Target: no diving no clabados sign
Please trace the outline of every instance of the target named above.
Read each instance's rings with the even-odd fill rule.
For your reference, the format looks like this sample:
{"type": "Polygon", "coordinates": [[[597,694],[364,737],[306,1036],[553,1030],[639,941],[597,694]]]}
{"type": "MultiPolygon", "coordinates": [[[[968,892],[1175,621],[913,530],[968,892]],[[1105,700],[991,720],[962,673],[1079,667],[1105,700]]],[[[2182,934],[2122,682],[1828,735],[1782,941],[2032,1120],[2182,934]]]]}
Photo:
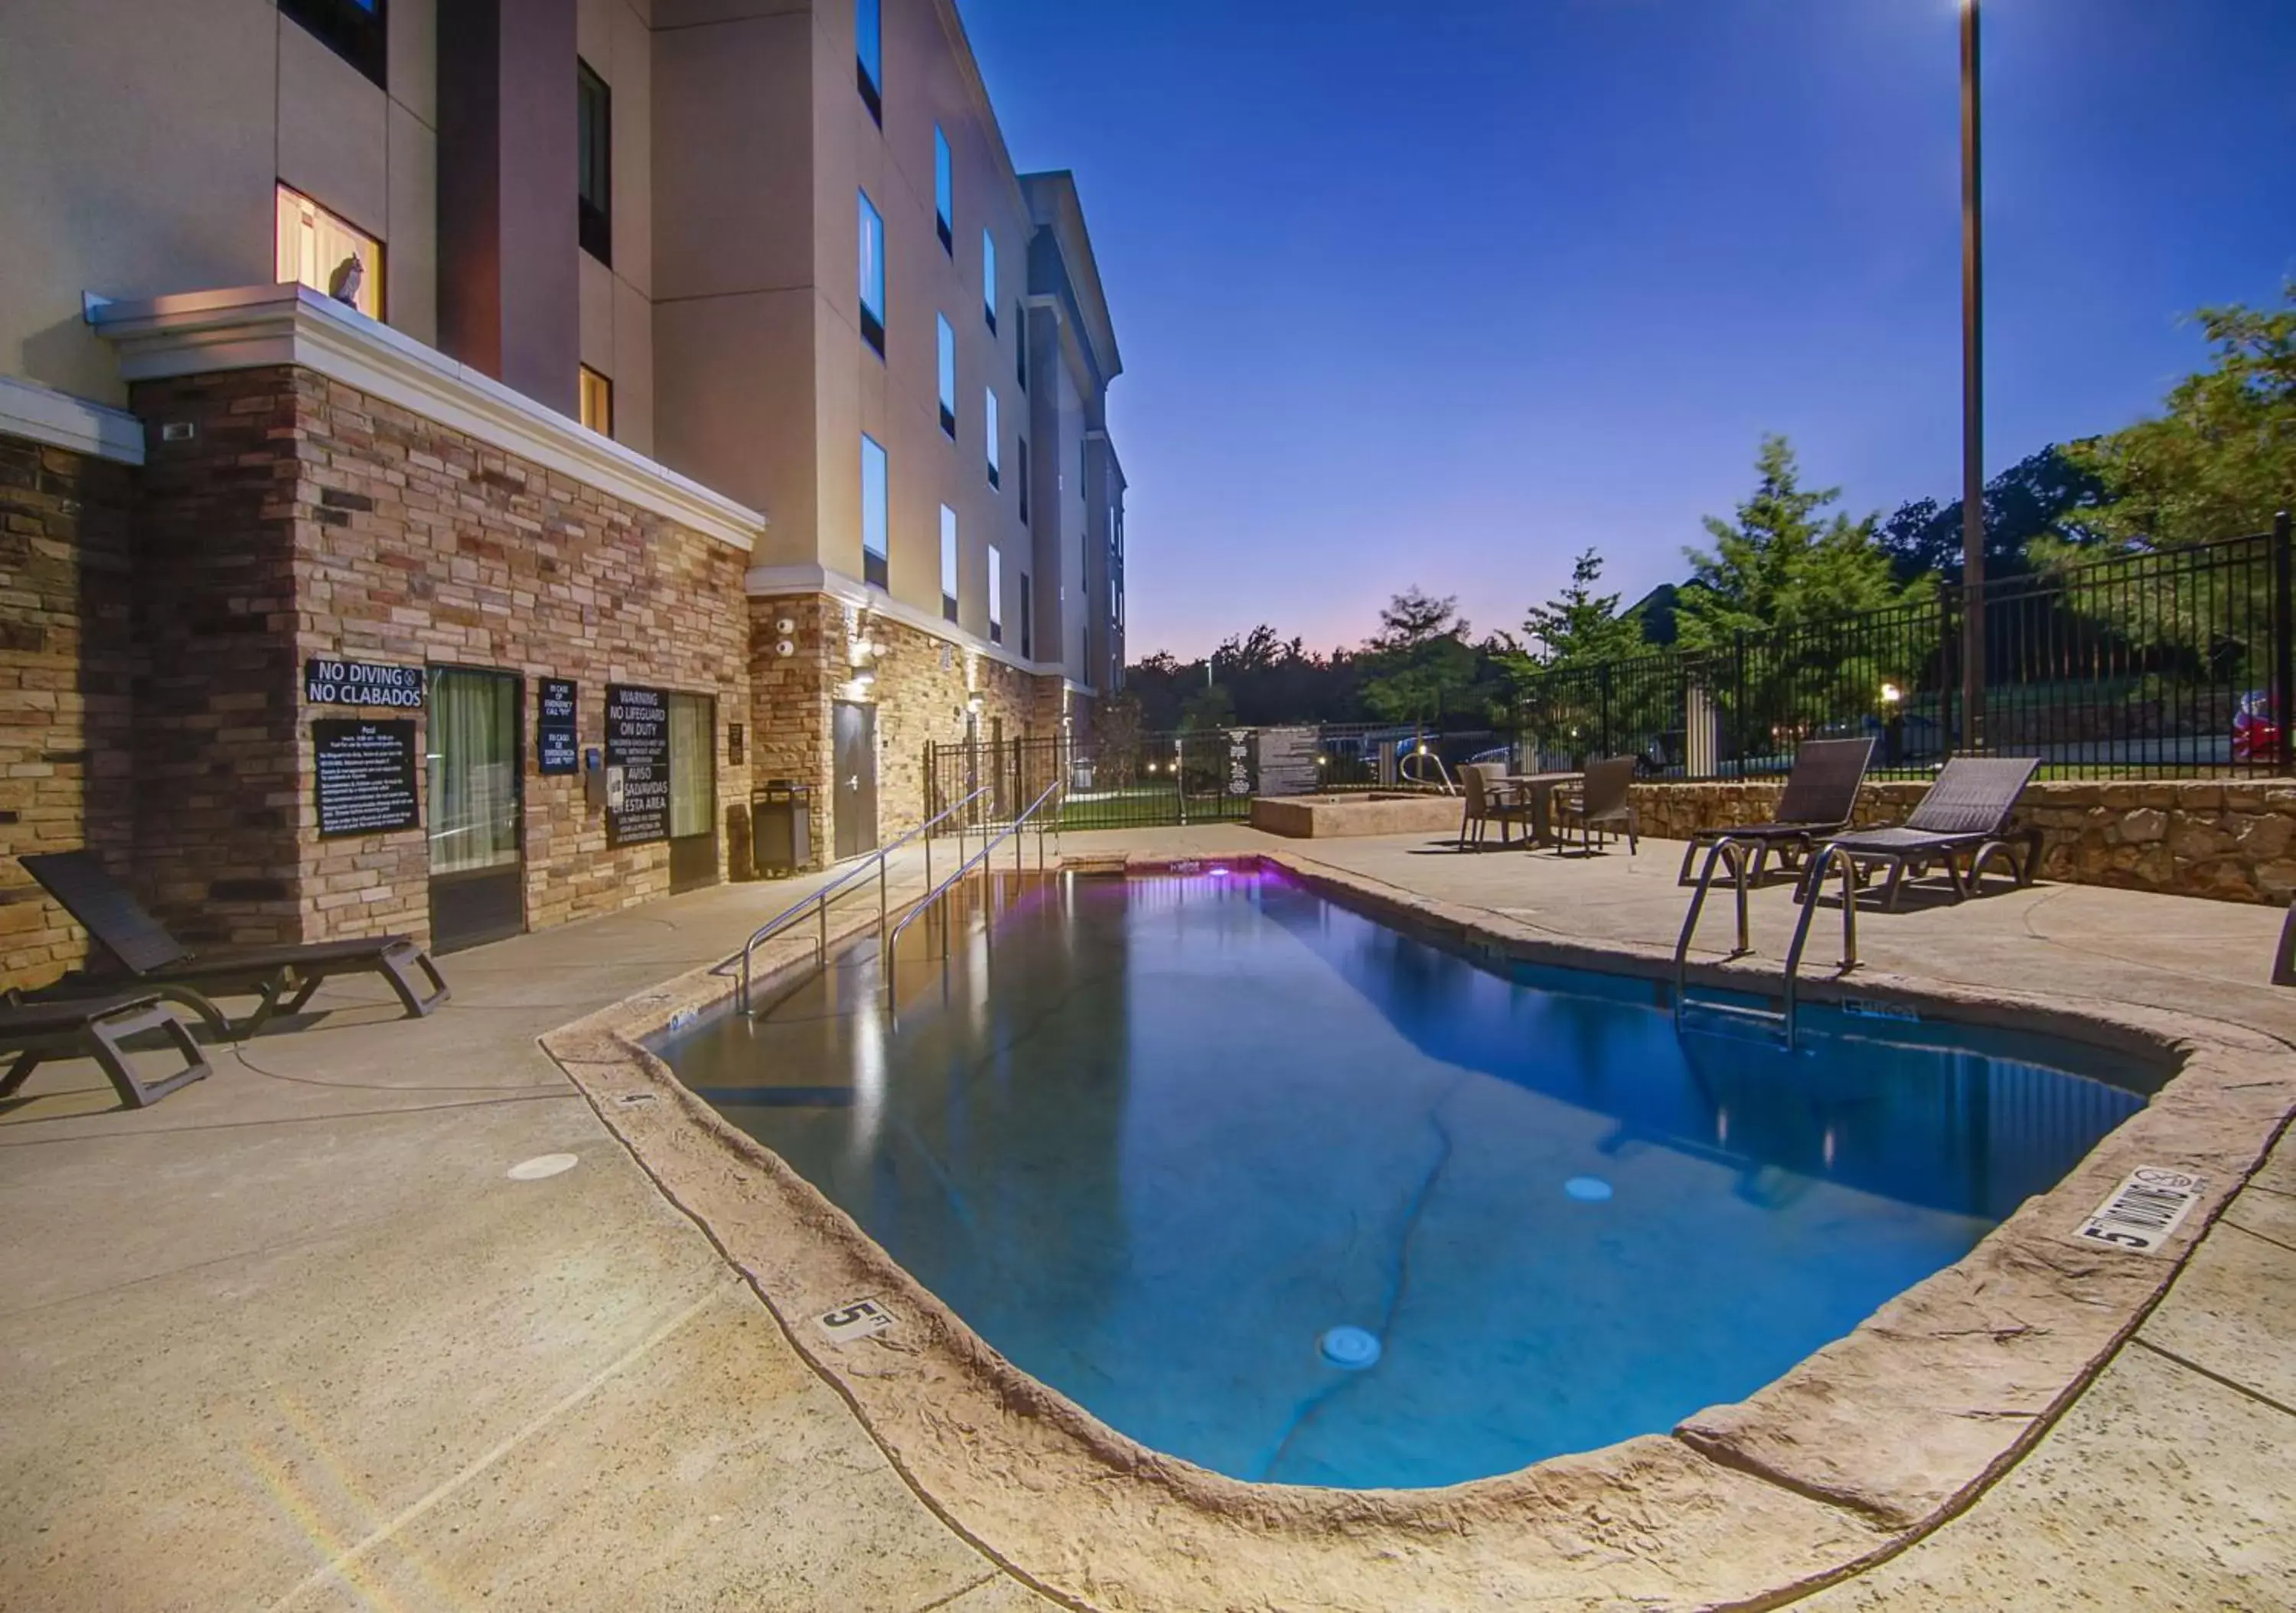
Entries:
{"type": "Polygon", "coordinates": [[[311,658],[306,661],[305,696],[308,704],[418,708],[424,704],[426,678],[423,667],[311,658]]]}

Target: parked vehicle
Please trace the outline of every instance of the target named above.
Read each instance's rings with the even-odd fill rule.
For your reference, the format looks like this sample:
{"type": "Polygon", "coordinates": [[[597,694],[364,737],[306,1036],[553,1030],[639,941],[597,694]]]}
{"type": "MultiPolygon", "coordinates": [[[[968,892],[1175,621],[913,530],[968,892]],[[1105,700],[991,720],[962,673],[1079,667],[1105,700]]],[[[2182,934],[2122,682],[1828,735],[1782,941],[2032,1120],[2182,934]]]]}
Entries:
{"type": "Polygon", "coordinates": [[[2270,691],[2252,690],[2241,695],[2232,722],[2232,759],[2241,762],[2268,762],[2277,757],[2280,741],[2280,722],[2270,691]]]}

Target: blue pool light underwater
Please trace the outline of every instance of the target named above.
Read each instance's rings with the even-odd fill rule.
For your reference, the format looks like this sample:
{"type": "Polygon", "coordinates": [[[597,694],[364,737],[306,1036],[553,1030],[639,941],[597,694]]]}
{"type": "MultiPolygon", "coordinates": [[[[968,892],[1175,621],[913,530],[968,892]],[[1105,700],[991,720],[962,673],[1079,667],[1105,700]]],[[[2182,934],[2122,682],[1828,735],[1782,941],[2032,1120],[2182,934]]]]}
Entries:
{"type": "Polygon", "coordinates": [[[1275,872],[1230,866],[1230,877],[1073,878],[1005,912],[990,946],[962,938],[929,969],[904,970],[898,1026],[888,1024],[871,941],[761,1019],[706,1019],[659,1047],[690,1088],[785,1159],[1009,1360],[1145,1445],[1245,1480],[1357,1487],[1448,1485],[1668,1429],[1704,1407],[1742,1399],[1969,1249],[2030,1195],[2046,1190],[2142,1101],[2157,1073],[2095,1048],[1944,1023],[1883,1022],[1806,1004],[1799,1056],[1762,1037],[1678,1031],[1644,979],[1474,961],[1373,921],[1275,872]]]}

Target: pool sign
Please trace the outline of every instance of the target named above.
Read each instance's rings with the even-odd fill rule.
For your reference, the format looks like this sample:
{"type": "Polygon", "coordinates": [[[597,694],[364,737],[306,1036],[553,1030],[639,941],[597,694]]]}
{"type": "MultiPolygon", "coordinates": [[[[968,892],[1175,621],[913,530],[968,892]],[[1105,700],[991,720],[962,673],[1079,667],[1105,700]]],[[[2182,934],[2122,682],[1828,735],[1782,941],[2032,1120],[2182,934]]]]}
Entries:
{"type": "Polygon", "coordinates": [[[605,753],[609,844],[618,847],[667,839],[669,832],[669,743],[667,692],[653,689],[610,684],[606,692],[605,753]]]}
{"type": "Polygon", "coordinates": [[[538,772],[545,775],[571,774],[578,771],[577,720],[577,684],[569,680],[545,678],[539,681],[537,738],[538,772]]]}
{"type": "Polygon", "coordinates": [[[306,661],[305,694],[309,704],[420,708],[425,701],[425,671],[421,667],[312,658],[306,661]]]}
{"type": "Polygon", "coordinates": [[[2165,1167],[2139,1167],[2125,1178],[2112,1196],[2077,1230],[2076,1237],[2138,1252],[2156,1252],[2166,1242],[2202,1196],[2207,1179],[2197,1174],[2165,1167]]]}
{"type": "Polygon", "coordinates": [[[1238,797],[1247,797],[1252,793],[1250,763],[1250,744],[1252,730],[1239,728],[1226,731],[1227,747],[1227,794],[1238,797]]]}
{"type": "Polygon", "coordinates": [[[831,1342],[841,1344],[882,1333],[893,1325],[894,1316],[877,1298],[868,1297],[822,1314],[816,1318],[816,1323],[831,1342]]]}

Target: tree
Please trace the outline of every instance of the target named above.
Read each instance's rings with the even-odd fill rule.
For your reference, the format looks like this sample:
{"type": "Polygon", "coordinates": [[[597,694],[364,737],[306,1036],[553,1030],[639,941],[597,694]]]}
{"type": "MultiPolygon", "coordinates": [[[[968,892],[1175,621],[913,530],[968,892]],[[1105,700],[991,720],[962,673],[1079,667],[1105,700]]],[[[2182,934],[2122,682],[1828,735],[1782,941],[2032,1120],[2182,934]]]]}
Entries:
{"type": "Polygon", "coordinates": [[[1781,435],[1765,436],[1755,463],[1760,479],[1753,495],[1736,508],[1734,523],[1709,516],[1704,523],[1715,544],[1714,551],[1685,550],[1694,575],[1677,597],[1677,618],[1680,641],[1689,649],[1712,651],[1734,641],[1735,634],[1836,621],[1851,614],[1904,602],[1913,591],[1895,577],[1889,555],[1876,544],[1873,517],[1854,522],[1843,512],[1824,513],[1840,497],[1840,488],[1804,489],[1791,444],[1781,435]]]}
{"type": "Polygon", "coordinates": [[[2266,529],[2276,512],[2296,502],[2296,277],[2283,287],[2283,308],[2261,312],[2241,305],[2202,308],[2196,315],[2215,352],[2213,365],[2187,377],[2169,393],[2167,414],[2070,446],[2067,457],[2103,483],[2108,502],[2087,519],[2100,536],[2124,543],[2156,547],[2188,544],[2266,529]]]}
{"type": "Polygon", "coordinates": [[[1677,624],[1682,645],[1710,658],[1710,685],[1737,733],[1748,744],[1783,747],[1813,728],[1874,716],[1884,684],[1909,685],[1919,645],[1906,633],[1876,631],[1860,614],[1910,602],[1928,590],[1926,577],[1901,582],[1875,537],[1874,517],[1854,521],[1840,512],[1825,513],[1839,497],[1839,488],[1804,489],[1792,448],[1783,436],[1765,436],[1757,459],[1758,489],[1736,509],[1734,523],[1708,516],[1714,552],[1687,551],[1695,575],[1677,597],[1677,624]]]}
{"type": "Polygon", "coordinates": [[[1388,722],[1442,725],[1448,716],[1472,712],[1480,668],[1477,650],[1465,640],[1469,624],[1457,615],[1456,597],[1434,598],[1414,586],[1394,596],[1382,613],[1382,630],[1367,644],[1362,694],[1365,705],[1376,716],[1388,722]]]}
{"type": "MultiPolygon", "coordinates": [[[[2086,542],[2095,536],[2088,518],[2107,495],[2103,479],[2060,447],[2051,444],[1998,474],[1984,488],[1986,573],[1988,578],[2024,574],[2033,569],[2031,550],[2044,540],[2086,542]]],[[[1958,582],[1964,563],[1963,505],[1958,499],[1944,505],[1925,497],[1902,505],[1876,529],[1879,544],[1890,557],[1900,579],[1909,581],[1931,571],[1958,582]]]]}
{"type": "Polygon", "coordinates": [[[1620,594],[1599,595],[1594,593],[1604,564],[1597,553],[1589,547],[1574,561],[1570,582],[1561,594],[1545,603],[1529,606],[1523,625],[1524,635],[1538,648],[1521,659],[1539,667],[1556,668],[1628,657],[1643,649],[1639,623],[1620,615],[1620,594]]]}

